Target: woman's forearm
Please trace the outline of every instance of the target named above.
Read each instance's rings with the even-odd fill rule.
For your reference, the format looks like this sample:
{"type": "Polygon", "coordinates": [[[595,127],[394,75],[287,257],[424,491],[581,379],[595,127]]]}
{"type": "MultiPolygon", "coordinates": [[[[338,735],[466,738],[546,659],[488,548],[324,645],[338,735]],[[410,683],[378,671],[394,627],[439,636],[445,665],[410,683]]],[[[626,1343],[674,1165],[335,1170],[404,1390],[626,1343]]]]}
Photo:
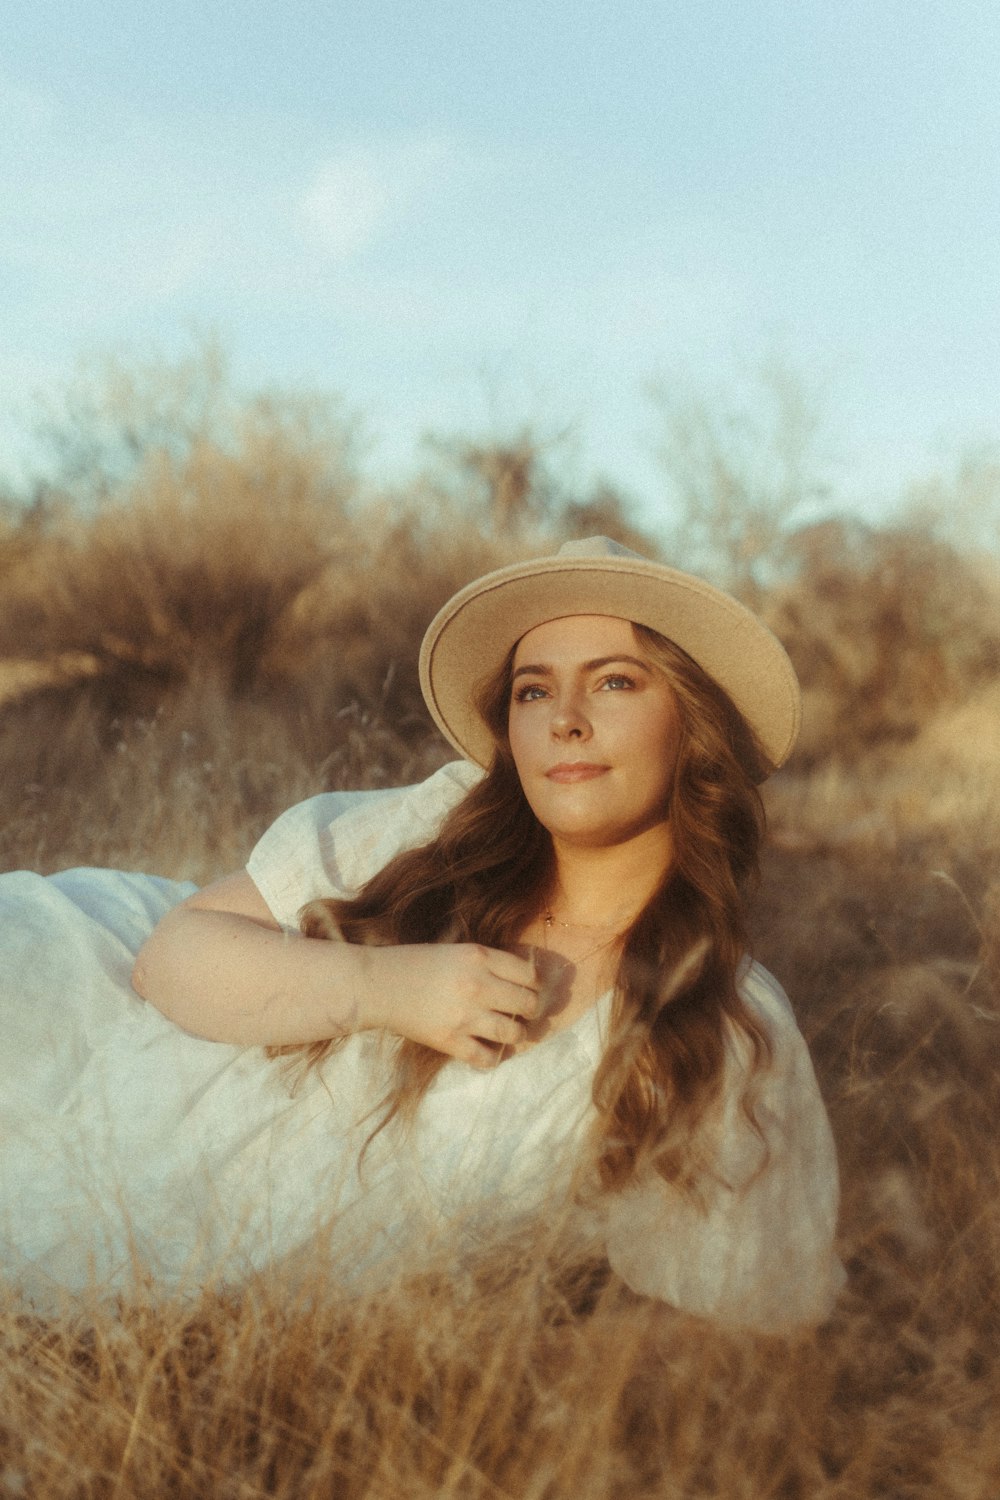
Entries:
{"type": "Polygon", "coordinates": [[[244,914],[185,905],[166,915],[139,952],[131,980],[136,991],[182,1029],[209,1039],[244,1045],[310,1043],[383,1024],[372,1003],[370,950],[351,945],[306,938],[300,934],[264,924],[244,914]]]}
{"type": "Polygon", "coordinates": [[[134,989],[182,1029],[207,1039],[252,1046],[308,1043],[375,1028],[408,1038],[478,1066],[494,1065],[498,1049],[522,1041],[526,1022],[542,1014],[534,963],[516,955],[470,943],[368,947],[308,937],[279,927],[248,876],[240,873],[200,892],[166,915],[141,948],[133,972],[134,989]]]}

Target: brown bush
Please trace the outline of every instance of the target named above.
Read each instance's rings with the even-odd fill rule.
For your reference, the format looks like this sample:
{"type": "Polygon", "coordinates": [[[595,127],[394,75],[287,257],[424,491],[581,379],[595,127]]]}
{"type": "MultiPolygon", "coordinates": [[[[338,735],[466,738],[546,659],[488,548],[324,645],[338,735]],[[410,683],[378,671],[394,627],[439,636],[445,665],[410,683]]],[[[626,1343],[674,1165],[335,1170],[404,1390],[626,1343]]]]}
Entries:
{"type": "Polygon", "coordinates": [[[880,528],[832,520],[793,533],[785,542],[787,580],[773,591],[766,610],[769,623],[786,645],[803,685],[806,723],[800,755],[813,763],[832,754],[853,757],[877,745],[907,742],[944,706],[958,703],[1000,676],[1000,589],[985,571],[927,530],[880,528]]]}

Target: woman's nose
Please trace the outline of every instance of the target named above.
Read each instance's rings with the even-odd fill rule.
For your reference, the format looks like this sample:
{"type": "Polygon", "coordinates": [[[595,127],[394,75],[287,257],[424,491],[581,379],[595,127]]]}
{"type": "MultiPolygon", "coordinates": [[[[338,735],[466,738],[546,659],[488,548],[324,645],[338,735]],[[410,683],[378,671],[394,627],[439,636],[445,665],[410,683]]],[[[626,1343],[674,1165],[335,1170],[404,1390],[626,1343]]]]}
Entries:
{"type": "Polygon", "coordinates": [[[551,721],[552,734],[557,738],[589,738],[591,731],[589,722],[578,700],[574,696],[561,699],[555,706],[551,721]]]}

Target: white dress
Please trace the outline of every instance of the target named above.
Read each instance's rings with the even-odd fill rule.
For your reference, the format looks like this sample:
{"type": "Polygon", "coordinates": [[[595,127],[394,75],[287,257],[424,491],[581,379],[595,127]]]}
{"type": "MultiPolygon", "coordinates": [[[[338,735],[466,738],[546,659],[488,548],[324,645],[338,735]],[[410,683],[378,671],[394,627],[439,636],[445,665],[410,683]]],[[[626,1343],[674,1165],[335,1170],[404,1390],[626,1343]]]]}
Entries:
{"type": "MultiPolygon", "coordinates": [[[[320,1244],[345,1279],[387,1276],[440,1248],[482,1245],[567,1197],[593,1111],[589,1086],[603,1046],[609,996],[569,1027],[487,1073],[451,1060],[438,1074],[407,1137],[390,1126],[360,1159],[391,1072],[391,1049],[368,1033],[351,1038],[292,1089],[287,1072],[261,1050],[205,1041],[181,1031],[131,990],[130,973],[136,951],[157,920],[194,887],[150,876],[85,868],[47,877],[18,873],[0,876],[0,1258],[5,1277],[41,1312],[81,1293],[109,1296],[130,1289],[138,1272],[151,1287],[183,1291],[216,1274],[230,1280],[320,1244]]],[[[636,1290],[697,1313],[769,1330],[825,1317],[843,1277],[832,1248],[837,1208],[837,1169],[830,1131],[806,1049],[781,989],[761,967],[748,964],[742,992],[771,1035],[775,1059],[757,1103],[769,1156],[738,1110],[744,1059],[732,1048],[718,1146],[719,1181],[702,1210],[656,1180],[603,1200],[591,1217],[614,1269],[636,1290]]],[[[300,906],[315,896],[350,893],[400,849],[426,842],[480,772],[456,762],[413,789],[319,795],[283,814],[258,843],[246,867],[278,922],[294,930],[300,906]]]]}

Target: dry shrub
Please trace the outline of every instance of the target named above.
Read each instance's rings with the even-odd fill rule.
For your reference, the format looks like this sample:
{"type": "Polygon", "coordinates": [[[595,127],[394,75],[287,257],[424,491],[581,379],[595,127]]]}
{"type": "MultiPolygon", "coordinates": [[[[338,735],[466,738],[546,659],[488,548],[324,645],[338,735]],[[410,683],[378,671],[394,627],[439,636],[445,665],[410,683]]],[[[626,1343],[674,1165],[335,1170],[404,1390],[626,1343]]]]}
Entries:
{"type": "Polygon", "coordinates": [[[423,510],[419,494],[368,508],[359,521],[347,565],[330,584],[324,620],[324,660],[303,676],[297,690],[336,704],[357,703],[386,715],[403,738],[419,737],[426,732],[427,718],[417,678],[418,651],[426,627],[440,606],[470,579],[534,550],[542,553],[550,543],[544,533],[521,533],[502,540],[468,525],[458,509],[437,498],[431,511],[423,510]]]}
{"type": "Polygon", "coordinates": [[[108,720],[101,706],[72,694],[35,693],[9,706],[0,725],[0,862],[3,868],[29,868],[44,872],[79,864],[144,870],[205,883],[242,865],[260,832],[285,808],[324,789],[377,787],[421,780],[449,758],[444,745],[428,731],[412,740],[403,740],[382,713],[353,703],[317,724],[304,711],[288,714],[268,703],[232,701],[214,682],[190,684],[147,719],[108,720]],[[331,721],[337,733],[326,743],[323,732],[331,721]]]}
{"type": "Polygon", "coordinates": [[[833,520],[795,532],[786,540],[788,581],[774,592],[767,606],[767,619],[790,652],[804,691],[804,733],[798,758],[814,763],[833,754],[852,759],[880,744],[900,744],[912,739],[935,713],[960,702],[1000,676],[1000,581],[924,528],[881,528],[833,520]]]}
{"type": "Polygon", "coordinates": [[[170,485],[152,490],[124,514],[107,510],[57,533],[35,551],[6,599],[7,625],[18,646],[19,682],[0,715],[0,806],[4,831],[0,866],[49,869],[61,862],[148,865],[203,879],[242,862],[253,836],[291,802],[326,787],[389,785],[422,778],[448,756],[427,720],[417,681],[417,654],[425,625],[439,605],[474,573],[509,560],[510,551],[439,519],[433,530],[412,517],[369,512],[363,526],[340,517],[340,541],[322,546],[318,507],[300,505],[296,530],[263,497],[209,489],[192,497],[170,485]]]}
{"type": "Polygon", "coordinates": [[[250,426],[238,454],[199,444],[177,464],[161,451],[150,456],[119,500],[87,516],[66,510],[8,576],[0,625],[0,649],[5,655],[49,663],[57,680],[89,676],[93,690],[118,712],[147,709],[170,688],[199,675],[215,675],[228,692],[238,697],[299,667],[315,652],[318,627],[312,607],[321,579],[346,548],[344,496],[276,431],[250,426]]]}
{"type": "Polygon", "coordinates": [[[472,575],[511,559],[513,546],[482,537],[437,505],[433,518],[419,512],[419,495],[360,506],[336,432],[293,407],[262,400],[232,415],[224,436],[198,426],[186,441],[140,454],[114,488],[111,459],[102,459],[99,505],[73,510],[60,499],[11,518],[0,548],[6,575],[0,615],[0,866],[48,869],[65,862],[147,865],[202,879],[241,863],[253,838],[284,806],[323,787],[387,785],[421,778],[446,757],[422,710],[415,661],[424,627],[438,606],[472,575]]]}
{"type": "Polygon", "coordinates": [[[90,844],[90,859],[132,864],[151,848],[157,863],[205,871],[216,857],[243,857],[246,834],[308,787],[388,784],[420,774],[440,762],[442,749],[428,727],[417,682],[417,654],[423,630],[438,606],[469,577],[547,543],[542,533],[498,539],[469,526],[455,497],[419,485],[406,495],[363,496],[352,463],[352,439],[336,407],[297,399],[236,400],[211,352],[176,370],[154,366],[134,374],[112,363],[97,389],[79,388],[49,433],[60,471],[29,509],[5,512],[0,549],[4,586],[0,614],[0,791],[5,839],[0,862],[47,868],[58,858],[83,857],[90,835],[74,835],[71,823],[82,798],[94,809],[101,836],[90,844]],[[210,835],[204,847],[181,859],[171,807],[190,805],[193,773],[210,835]],[[122,806],[143,809],[123,820],[122,806]]]}

